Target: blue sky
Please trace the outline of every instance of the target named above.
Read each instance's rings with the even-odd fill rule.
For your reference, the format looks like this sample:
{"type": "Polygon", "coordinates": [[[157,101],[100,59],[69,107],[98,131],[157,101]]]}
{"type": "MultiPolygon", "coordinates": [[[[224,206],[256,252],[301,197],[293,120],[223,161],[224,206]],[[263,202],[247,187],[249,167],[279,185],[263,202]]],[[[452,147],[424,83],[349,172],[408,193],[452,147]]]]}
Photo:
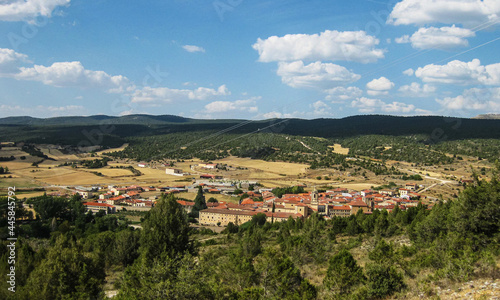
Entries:
{"type": "Polygon", "coordinates": [[[320,118],[336,118],[360,114],[475,116],[484,113],[500,113],[500,37],[499,32],[500,2],[496,0],[416,0],[382,1],[353,0],[349,1],[296,1],[290,0],[258,1],[236,0],[194,1],[155,1],[5,0],[0,3],[0,117],[26,115],[40,117],[105,114],[115,116],[136,113],[181,115],[185,117],[263,119],[275,117],[320,118]]]}

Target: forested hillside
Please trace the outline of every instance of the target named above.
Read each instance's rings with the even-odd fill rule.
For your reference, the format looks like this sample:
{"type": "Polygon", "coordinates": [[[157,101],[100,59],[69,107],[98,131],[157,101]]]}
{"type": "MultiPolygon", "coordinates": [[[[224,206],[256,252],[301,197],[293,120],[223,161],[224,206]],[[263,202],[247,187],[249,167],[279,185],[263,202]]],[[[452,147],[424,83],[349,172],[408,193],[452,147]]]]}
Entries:
{"type": "MultiPolygon", "coordinates": [[[[477,278],[494,278],[499,275],[498,264],[500,252],[500,186],[498,165],[491,181],[476,181],[466,187],[456,200],[439,203],[430,210],[422,205],[402,211],[397,208],[390,213],[378,210],[369,215],[359,214],[344,218],[337,217],[327,221],[315,214],[304,221],[291,219],[282,223],[268,223],[259,215],[241,226],[230,225],[220,234],[190,228],[186,214],[172,195],[164,198],[145,217],[142,231],[132,230],[120,216],[86,213],[77,195],[70,200],[46,196],[29,199],[39,217],[18,222],[17,231],[16,294],[8,292],[6,280],[1,282],[0,299],[99,299],[104,297],[104,278],[118,278],[112,289],[118,290],[118,299],[383,299],[390,295],[398,296],[421,294],[429,297],[434,295],[434,287],[477,278]]],[[[4,242],[7,235],[7,198],[2,198],[1,236],[4,242]]],[[[7,275],[7,241],[0,248],[0,271],[7,275]]],[[[16,211],[17,216],[30,215],[19,205],[16,211]]]]}
{"type": "MultiPolygon", "coordinates": [[[[331,167],[335,166],[345,169],[354,164],[359,166],[365,162],[354,163],[345,161],[346,156],[333,153],[329,147],[335,143],[350,149],[349,157],[368,157],[381,160],[394,160],[426,165],[451,164],[457,156],[466,155],[494,162],[500,155],[500,120],[465,119],[436,117],[357,116],[340,119],[320,119],[312,120],[290,119],[279,119],[256,121],[234,120],[198,120],[169,116],[132,115],[121,117],[95,116],[90,117],[37,119],[21,117],[0,119],[0,138],[5,141],[45,144],[66,145],[66,151],[79,153],[91,145],[104,149],[128,143],[129,147],[122,152],[110,154],[118,158],[130,158],[141,161],[198,158],[208,161],[231,156],[256,158],[272,161],[296,162],[309,164],[312,168],[331,167]]],[[[392,174],[379,166],[377,173],[392,174]]],[[[375,167],[369,167],[373,172],[375,167]]]]}
{"type": "Polygon", "coordinates": [[[500,120],[467,119],[432,116],[400,117],[376,115],[356,116],[339,119],[316,119],[312,120],[292,119],[276,119],[255,121],[241,120],[199,120],[170,116],[131,115],[120,117],[99,116],[83,117],[67,117],[43,119],[36,119],[28,117],[13,117],[0,119],[0,138],[7,141],[69,145],[77,146],[81,141],[86,141],[93,145],[108,147],[113,147],[120,143],[124,143],[128,137],[151,136],[182,132],[189,132],[212,131],[220,133],[243,134],[261,132],[286,134],[290,135],[329,138],[341,138],[365,135],[384,135],[397,136],[426,135],[426,143],[437,143],[448,140],[479,138],[484,139],[500,139],[500,120]]]}

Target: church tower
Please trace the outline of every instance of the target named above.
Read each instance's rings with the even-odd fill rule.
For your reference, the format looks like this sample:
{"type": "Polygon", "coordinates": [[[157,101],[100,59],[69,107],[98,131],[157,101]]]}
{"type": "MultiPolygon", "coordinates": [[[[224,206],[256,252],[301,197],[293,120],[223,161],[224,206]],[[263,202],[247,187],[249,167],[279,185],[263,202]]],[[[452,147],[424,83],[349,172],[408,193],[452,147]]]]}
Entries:
{"type": "Polygon", "coordinates": [[[311,204],[316,204],[317,206],[318,202],[318,193],[316,189],[316,187],[314,187],[313,191],[311,193],[311,204]]]}
{"type": "Polygon", "coordinates": [[[311,207],[317,210],[318,208],[319,203],[318,200],[318,193],[316,189],[316,187],[314,187],[314,188],[310,195],[311,199],[311,207]]]}

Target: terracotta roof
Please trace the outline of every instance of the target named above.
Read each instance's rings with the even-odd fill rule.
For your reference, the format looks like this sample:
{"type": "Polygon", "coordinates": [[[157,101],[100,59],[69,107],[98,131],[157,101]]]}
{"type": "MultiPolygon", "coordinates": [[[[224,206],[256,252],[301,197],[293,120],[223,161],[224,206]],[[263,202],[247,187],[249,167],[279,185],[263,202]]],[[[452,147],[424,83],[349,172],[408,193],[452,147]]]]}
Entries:
{"type": "Polygon", "coordinates": [[[92,206],[109,207],[115,207],[112,205],[104,203],[90,202],[85,202],[87,203],[83,203],[83,205],[88,206],[92,206]]]}
{"type": "Polygon", "coordinates": [[[346,205],[341,205],[343,206],[334,206],[332,207],[334,211],[335,210],[351,210],[350,206],[346,205]]]}
{"type": "Polygon", "coordinates": [[[250,198],[247,198],[245,199],[239,204],[244,205],[252,205],[256,203],[250,198]]]}
{"type": "Polygon", "coordinates": [[[349,204],[350,206],[359,207],[365,207],[369,206],[365,203],[361,201],[355,200],[353,202],[352,200],[349,204]]]}

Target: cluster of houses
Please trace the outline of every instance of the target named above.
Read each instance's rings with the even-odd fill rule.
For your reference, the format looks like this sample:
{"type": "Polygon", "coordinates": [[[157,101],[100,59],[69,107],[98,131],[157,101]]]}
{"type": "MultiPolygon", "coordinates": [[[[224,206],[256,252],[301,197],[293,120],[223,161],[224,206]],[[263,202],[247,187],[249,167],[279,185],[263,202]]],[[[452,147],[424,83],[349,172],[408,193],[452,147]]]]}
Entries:
{"type": "MultiPolygon", "coordinates": [[[[226,226],[231,222],[236,225],[240,225],[252,219],[255,214],[264,213],[269,222],[286,220],[290,218],[306,218],[315,212],[327,218],[336,217],[348,217],[355,214],[361,209],[364,213],[369,214],[377,209],[391,211],[397,206],[402,210],[417,205],[421,197],[417,192],[420,187],[413,183],[408,183],[402,188],[395,190],[389,189],[354,191],[343,188],[338,188],[321,192],[314,191],[306,193],[294,194],[285,194],[280,198],[274,195],[270,189],[263,188],[256,191],[248,191],[249,186],[256,184],[256,182],[244,182],[216,181],[212,179],[200,179],[190,186],[154,187],[143,187],[134,185],[125,187],[108,186],[105,192],[95,196],[96,189],[79,187],[74,189],[73,193],[77,193],[87,200],[84,204],[88,211],[114,213],[117,205],[152,208],[157,200],[157,196],[152,196],[146,199],[140,193],[155,191],[166,193],[197,192],[200,185],[206,194],[225,194],[232,195],[239,188],[246,191],[248,197],[236,203],[224,202],[207,203],[208,208],[200,212],[198,221],[202,225],[226,226]]],[[[189,214],[195,202],[177,200],[189,214]]],[[[233,195],[237,197],[242,195],[233,195]]]]}
{"type": "Polygon", "coordinates": [[[95,212],[104,211],[107,213],[112,213],[116,212],[116,205],[125,206],[152,208],[156,202],[157,196],[150,197],[147,199],[141,196],[141,193],[146,192],[152,192],[156,191],[166,193],[178,193],[188,191],[184,186],[177,186],[157,188],[153,187],[144,187],[134,185],[125,187],[108,186],[105,193],[101,193],[97,196],[94,197],[94,194],[99,188],[86,188],[78,187],[73,190],[73,194],[80,194],[84,200],[88,200],[88,202],[83,203],[87,210],[95,212]],[[93,197],[97,199],[90,199],[93,197]]]}
{"type": "Polygon", "coordinates": [[[293,194],[286,194],[279,198],[269,191],[262,191],[262,193],[250,193],[248,198],[244,199],[237,204],[224,202],[213,204],[205,210],[200,211],[199,218],[199,224],[206,225],[226,226],[231,222],[236,225],[240,225],[252,219],[253,216],[259,213],[264,213],[268,222],[286,220],[290,218],[306,218],[315,212],[327,218],[336,217],[348,217],[355,214],[360,210],[367,214],[372,213],[375,209],[391,211],[397,206],[403,211],[412,206],[417,206],[421,196],[414,191],[419,187],[414,184],[408,184],[405,188],[399,189],[399,195],[395,195],[396,191],[380,190],[382,191],[366,190],[360,192],[339,188],[320,193],[315,190],[309,193],[293,194]],[[255,197],[262,197],[263,201],[255,201],[255,197]]]}

